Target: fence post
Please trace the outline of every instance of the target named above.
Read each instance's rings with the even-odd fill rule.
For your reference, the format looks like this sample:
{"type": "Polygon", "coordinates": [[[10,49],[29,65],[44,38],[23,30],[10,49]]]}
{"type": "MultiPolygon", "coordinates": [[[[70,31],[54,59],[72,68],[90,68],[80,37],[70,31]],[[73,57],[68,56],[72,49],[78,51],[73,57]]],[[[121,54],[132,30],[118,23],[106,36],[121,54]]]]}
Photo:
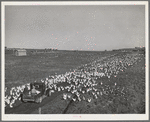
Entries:
{"type": "Polygon", "coordinates": [[[39,107],[39,114],[41,114],[41,107],[39,107]]]}

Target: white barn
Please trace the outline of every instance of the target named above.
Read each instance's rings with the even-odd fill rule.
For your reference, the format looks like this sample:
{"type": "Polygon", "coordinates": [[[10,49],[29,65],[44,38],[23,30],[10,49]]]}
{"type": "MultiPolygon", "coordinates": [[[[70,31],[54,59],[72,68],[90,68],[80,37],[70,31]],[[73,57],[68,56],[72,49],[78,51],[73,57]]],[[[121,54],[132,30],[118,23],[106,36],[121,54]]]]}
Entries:
{"type": "Polygon", "coordinates": [[[27,54],[25,49],[18,49],[16,50],[15,51],[15,55],[18,56],[26,56],[27,54]]]}

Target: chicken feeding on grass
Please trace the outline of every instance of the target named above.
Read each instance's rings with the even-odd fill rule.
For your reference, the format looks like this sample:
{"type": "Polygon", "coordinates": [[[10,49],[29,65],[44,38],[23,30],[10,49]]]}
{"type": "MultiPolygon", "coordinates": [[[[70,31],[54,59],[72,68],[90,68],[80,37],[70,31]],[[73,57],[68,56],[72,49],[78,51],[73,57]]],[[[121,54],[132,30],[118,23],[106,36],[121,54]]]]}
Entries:
{"type": "Polygon", "coordinates": [[[69,89],[68,87],[68,92],[72,91],[71,90],[71,86],[69,89]]]}
{"type": "Polygon", "coordinates": [[[54,94],[54,90],[50,90],[50,97],[53,92],[54,94]]]}
{"type": "Polygon", "coordinates": [[[103,95],[102,91],[101,93],[100,91],[101,97],[103,95]]]}
{"type": "Polygon", "coordinates": [[[63,92],[64,89],[61,85],[61,89],[63,92]]]}
{"type": "Polygon", "coordinates": [[[63,99],[66,100],[67,98],[67,94],[63,94],[63,99]]]}
{"type": "Polygon", "coordinates": [[[97,99],[98,98],[96,94],[93,96],[97,99]]]}
{"type": "Polygon", "coordinates": [[[76,98],[72,98],[73,101],[76,101],[76,98]]]}
{"type": "Polygon", "coordinates": [[[91,102],[91,99],[88,99],[88,102],[91,102]]]}
{"type": "MultiPolygon", "coordinates": [[[[124,69],[126,69],[139,61],[141,61],[141,58],[138,58],[137,55],[133,55],[133,56],[129,54],[130,55],[128,55],[113,57],[101,64],[99,60],[92,62],[87,65],[84,65],[82,66],[80,72],[78,69],[74,69],[75,72],[67,72],[63,75],[57,75],[47,78],[46,77],[46,82],[43,80],[41,80],[41,82],[45,82],[48,86],[48,88],[52,89],[53,88],[56,90],[61,91],[65,89],[67,89],[72,93],[79,91],[84,94],[85,92],[89,92],[91,87],[92,89],[93,87],[93,92],[97,93],[94,95],[101,95],[104,93],[100,92],[96,92],[98,91],[94,89],[94,86],[98,86],[97,85],[93,79],[92,83],[90,83],[91,78],[92,79],[100,78],[106,76],[110,79],[111,76],[117,77],[117,73],[118,75],[120,71],[124,71],[124,69]],[[72,80],[75,84],[74,86],[64,87],[57,87],[57,85],[50,86],[51,84],[55,84],[65,82],[70,83],[68,84],[72,85],[72,80]],[[86,90],[78,89],[78,88],[82,87],[88,88],[86,90]],[[72,90],[71,89],[72,87],[74,89],[72,90]],[[76,91],[72,91],[75,90],[78,90],[76,91]],[[92,70],[95,69],[95,71],[92,70]],[[134,60],[131,60],[132,59],[134,60]],[[81,79],[78,79],[79,78],[81,79]],[[82,86],[83,85],[85,86],[82,86]]],[[[20,86],[22,87],[12,88],[10,91],[10,95],[14,97],[11,97],[14,99],[18,99],[20,95],[20,92],[23,92],[25,86],[20,86]]],[[[113,89],[105,87],[104,94],[111,93],[115,92],[114,91],[113,89]]],[[[122,96],[124,96],[124,90],[123,88],[121,92],[120,90],[122,96]]],[[[29,90],[30,88],[30,86],[28,82],[26,85],[29,90]]],[[[114,86],[118,86],[116,82],[114,86]]],[[[103,85],[102,81],[101,83],[100,82],[101,86],[103,85]]],[[[6,88],[5,91],[6,93],[6,88]]]]}
{"type": "Polygon", "coordinates": [[[83,95],[85,92],[86,91],[82,91],[83,95]]]}
{"type": "Polygon", "coordinates": [[[85,100],[85,97],[83,95],[83,100],[85,100]]]}
{"type": "Polygon", "coordinates": [[[68,98],[70,99],[71,98],[71,94],[68,94],[68,98]]]}
{"type": "Polygon", "coordinates": [[[11,109],[13,107],[12,104],[14,103],[10,103],[9,105],[11,109]]]}
{"type": "Polygon", "coordinates": [[[58,87],[57,90],[60,91],[61,91],[60,87],[58,87]]]}
{"type": "Polygon", "coordinates": [[[20,93],[18,92],[16,92],[16,96],[19,97],[20,95],[20,93]]]}
{"type": "Polygon", "coordinates": [[[5,101],[7,104],[10,104],[10,99],[6,98],[5,101]]]}

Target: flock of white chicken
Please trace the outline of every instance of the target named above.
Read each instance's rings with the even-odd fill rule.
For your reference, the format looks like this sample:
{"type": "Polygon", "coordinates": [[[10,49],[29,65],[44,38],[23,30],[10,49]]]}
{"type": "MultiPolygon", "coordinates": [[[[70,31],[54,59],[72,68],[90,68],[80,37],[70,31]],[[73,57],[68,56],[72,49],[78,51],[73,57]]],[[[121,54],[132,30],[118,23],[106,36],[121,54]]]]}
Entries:
{"type": "MultiPolygon", "coordinates": [[[[134,64],[138,62],[136,61],[141,61],[141,56],[139,56],[144,54],[125,54],[123,55],[117,55],[101,60],[97,60],[88,64],[83,65],[79,67],[72,72],[67,72],[64,74],[60,75],[50,76],[44,80],[41,80],[41,82],[44,82],[47,87],[50,91],[51,94],[57,91],[59,92],[64,91],[63,96],[64,100],[68,99],[72,99],[74,101],[79,101],[84,100],[90,103],[93,98],[96,99],[104,94],[107,95],[114,92],[118,90],[122,94],[120,95],[125,95],[124,88],[120,89],[120,91],[117,87],[117,83],[116,82],[112,83],[114,84],[112,89],[112,87],[108,85],[103,85],[105,84],[101,80],[102,77],[106,77],[111,80],[111,77],[117,77],[118,73],[123,71],[134,64]],[[63,85],[63,83],[67,83],[67,85],[63,85]],[[87,99],[87,95],[91,97],[88,97],[87,99]]],[[[9,94],[5,94],[5,106],[9,106],[11,109],[16,101],[21,99],[20,95],[23,91],[26,86],[29,90],[30,88],[30,83],[21,86],[10,88],[9,94]]],[[[7,89],[6,87],[5,89],[5,93],[6,93],[7,89]]]]}

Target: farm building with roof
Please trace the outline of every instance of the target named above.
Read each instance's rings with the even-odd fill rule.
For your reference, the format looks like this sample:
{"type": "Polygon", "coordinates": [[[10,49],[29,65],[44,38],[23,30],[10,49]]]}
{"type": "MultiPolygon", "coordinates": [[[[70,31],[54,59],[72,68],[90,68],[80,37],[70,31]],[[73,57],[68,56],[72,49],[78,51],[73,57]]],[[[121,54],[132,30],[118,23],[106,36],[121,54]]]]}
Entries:
{"type": "Polygon", "coordinates": [[[27,51],[24,49],[16,49],[14,53],[16,56],[26,56],[27,55],[27,51]]]}

